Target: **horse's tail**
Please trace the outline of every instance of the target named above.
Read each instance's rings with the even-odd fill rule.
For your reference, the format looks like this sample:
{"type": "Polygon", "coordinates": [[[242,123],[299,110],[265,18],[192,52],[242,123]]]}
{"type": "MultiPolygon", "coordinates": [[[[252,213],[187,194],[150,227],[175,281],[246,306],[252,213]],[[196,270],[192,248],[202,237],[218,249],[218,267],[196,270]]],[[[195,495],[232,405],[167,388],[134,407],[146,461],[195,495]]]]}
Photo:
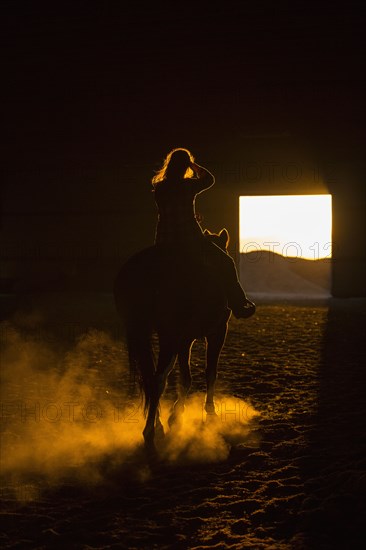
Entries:
{"type": "Polygon", "coordinates": [[[135,314],[125,319],[125,325],[126,331],[125,335],[127,346],[130,370],[130,378],[134,380],[138,379],[139,386],[143,399],[144,413],[146,416],[150,403],[154,385],[155,364],[152,343],[152,329],[150,324],[143,319],[139,318],[135,318],[135,314]]]}
{"type": "Polygon", "coordinates": [[[152,317],[153,307],[151,293],[142,289],[146,288],[139,279],[140,270],[136,270],[135,262],[128,262],[122,268],[115,281],[114,288],[114,295],[117,312],[123,324],[125,342],[126,342],[129,361],[130,375],[130,381],[138,381],[143,400],[144,412],[146,416],[151,400],[154,384],[155,364],[152,343],[152,336],[153,332],[152,317]]]}

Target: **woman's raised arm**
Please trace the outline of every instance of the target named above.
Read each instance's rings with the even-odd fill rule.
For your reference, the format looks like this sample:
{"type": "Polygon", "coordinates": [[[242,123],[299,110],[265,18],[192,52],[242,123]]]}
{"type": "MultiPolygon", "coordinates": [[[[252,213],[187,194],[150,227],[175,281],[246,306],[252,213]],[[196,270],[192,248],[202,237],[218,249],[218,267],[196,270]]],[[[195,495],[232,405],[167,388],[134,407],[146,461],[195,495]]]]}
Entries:
{"type": "Polygon", "coordinates": [[[201,166],[196,163],[191,163],[190,166],[196,177],[196,178],[192,180],[194,182],[194,186],[196,193],[200,193],[200,192],[209,188],[213,186],[215,182],[215,178],[211,172],[202,166],[201,166]]]}

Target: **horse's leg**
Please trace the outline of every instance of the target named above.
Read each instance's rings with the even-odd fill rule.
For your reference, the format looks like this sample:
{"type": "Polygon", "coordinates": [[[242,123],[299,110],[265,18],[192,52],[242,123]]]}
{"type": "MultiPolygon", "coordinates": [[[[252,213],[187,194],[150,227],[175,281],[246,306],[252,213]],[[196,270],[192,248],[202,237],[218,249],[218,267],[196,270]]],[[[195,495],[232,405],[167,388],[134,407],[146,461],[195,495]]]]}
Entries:
{"type": "MultiPolygon", "coordinates": [[[[159,358],[157,367],[156,376],[158,391],[158,395],[159,401],[163,394],[166,386],[168,376],[174,367],[177,355],[170,347],[164,349],[159,354],[159,358]]],[[[155,428],[155,432],[160,438],[164,437],[164,429],[160,419],[160,411],[159,404],[156,411],[155,428]]]]}
{"type": "Polygon", "coordinates": [[[192,340],[186,340],[179,348],[178,355],[179,371],[178,398],[174,405],[172,413],[169,418],[169,426],[173,425],[179,418],[184,411],[185,407],[185,402],[191,386],[191,380],[190,361],[191,349],[193,342],[192,340]]]}
{"type": "Polygon", "coordinates": [[[216,415],[214,401],[214,397],[215,385],[217,377],[217,369],[220,353],[224,344],[227,332],[227,324],[225,323],[219,330],[214,333],[207,336],[206,339],[207,346],[206,351],[206,376],[207,390],[205,406],[205,410],[208,415],[216,415]]]}
{"type": "Polygon", "coordinates": [[[173,348],[169,342],[165,342],[160,340],[160,347],[157,367],[153,382],[153,389],[149,405],[146,423],[143,432],[145,443],[154,446],[155,428],[157,427],[160,433],[163,434],[163,427],[160,420],[159,409],[159,402],[166,386],[167,378],[175,363],[176,355],[173,348]]]}

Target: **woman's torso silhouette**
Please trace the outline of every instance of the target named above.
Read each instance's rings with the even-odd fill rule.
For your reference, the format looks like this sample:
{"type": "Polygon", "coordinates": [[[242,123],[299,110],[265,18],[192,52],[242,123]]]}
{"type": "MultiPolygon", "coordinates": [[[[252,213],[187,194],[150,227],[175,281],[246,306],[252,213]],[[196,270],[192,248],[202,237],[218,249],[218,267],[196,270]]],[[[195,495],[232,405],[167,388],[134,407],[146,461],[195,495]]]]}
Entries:
{"type": "Polygon", "coordinates": [[[158,209],[158,219],[155,236],[155,243],[159,245],[166,244],[176,244],[193,243],[203,238],[202,230],[197,220],[195,209],[195,203],[196,195],[213,185],[214,181],[209,177],[198,179],[189,178],[173,180],[163,180],[156,185],[154,192],[155,199],[158,209]]]}

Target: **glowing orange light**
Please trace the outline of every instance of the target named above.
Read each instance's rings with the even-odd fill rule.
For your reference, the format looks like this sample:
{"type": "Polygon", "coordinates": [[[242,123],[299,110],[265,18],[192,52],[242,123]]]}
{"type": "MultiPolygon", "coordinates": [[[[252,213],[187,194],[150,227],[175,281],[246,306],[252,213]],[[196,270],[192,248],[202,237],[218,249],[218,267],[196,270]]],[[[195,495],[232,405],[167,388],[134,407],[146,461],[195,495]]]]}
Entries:
{"type": "Polygon", "coordinates": [[[328,194],[316,195],[262,196],[240,196],[240,253],[249,252],[257,250],[265,250],[274,252],[287,257],[295,257],[314,260],[331,257],[332,223],[332,197],[328,194]]]}

